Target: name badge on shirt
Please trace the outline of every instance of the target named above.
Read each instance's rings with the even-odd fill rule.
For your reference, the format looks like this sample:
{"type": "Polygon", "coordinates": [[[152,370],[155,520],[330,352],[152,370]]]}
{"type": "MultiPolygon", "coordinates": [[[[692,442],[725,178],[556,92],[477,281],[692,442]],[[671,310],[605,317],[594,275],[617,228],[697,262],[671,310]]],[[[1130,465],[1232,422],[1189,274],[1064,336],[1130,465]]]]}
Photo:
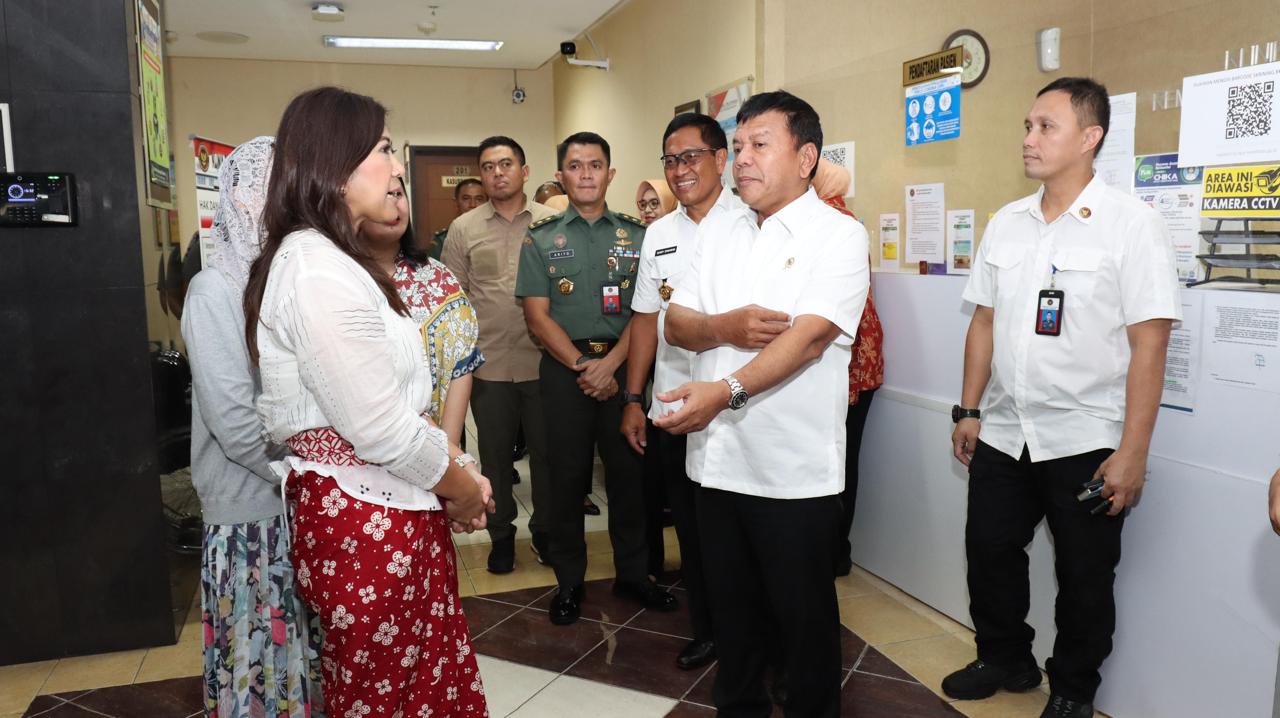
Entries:
{"type": "Polygon", "coordinates": [[[563,249],[548,252],[548,259],[553,260],[572,258],[575,256],[575,249],[563,249]]]}
{"type": "Polygon", "coordinates": [[[676,253],[678,246],[671,246],[665,248],[659,249],[655,252],[655,256],[663,256],[676,253]]]}
{"type": "Polygon", "coordinates": [[[1035,333],[1044,336],[1060,336],[1062,330],[1064,291],[1055,289],[1044,289],[1039,292],[1036,317],[1035,333]]]}
{"type": "Polygon", "coordinates": [[[602,284],[602,293],[601,297],[602,305],[602,314],[607,315],[616,315],[621,314],[622,310],[620,294],[620,285],[616,282],[606,282],[602,284]]]}

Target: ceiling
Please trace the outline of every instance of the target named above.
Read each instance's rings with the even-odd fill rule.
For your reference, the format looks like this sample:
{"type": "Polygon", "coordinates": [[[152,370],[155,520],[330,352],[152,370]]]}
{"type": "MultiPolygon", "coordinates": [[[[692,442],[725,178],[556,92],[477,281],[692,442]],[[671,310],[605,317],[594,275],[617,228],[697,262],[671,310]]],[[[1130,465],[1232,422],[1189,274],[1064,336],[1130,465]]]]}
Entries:
{"type": "MultiPolygon", "coordinates": [[[[340,22],[322,22],[311,19],[312,0],[165,0],[166,51],[170,56],[496,68],[535,69],[559,53],[559,43],[574,38],[619,4],[619,0],[325,0],[343,6],[346,18],[340,22]],[[346,35],[448,39],[500,40],[505,44],[496,52],[424,50],[381,50],[324,48],[323,35],[346,35]],[[244,44],[217,44],[196,37],[197,32],[236,32],[250,37],[244,44]],[[434,21],[439,28],[430,35],[423,35],[416,26],[423,21],[434,21]],[[430,6],[437,6],[434,18],[430,6]]],[[[589,47],[580,51],[584,58],[595,58],[589,47]]]]}

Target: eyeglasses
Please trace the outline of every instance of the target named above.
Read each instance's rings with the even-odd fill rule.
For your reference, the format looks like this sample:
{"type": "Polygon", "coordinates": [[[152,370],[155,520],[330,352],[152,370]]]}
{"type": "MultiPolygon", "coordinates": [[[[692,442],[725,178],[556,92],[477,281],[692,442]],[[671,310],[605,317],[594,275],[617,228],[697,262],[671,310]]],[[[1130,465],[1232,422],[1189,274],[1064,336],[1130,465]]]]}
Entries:
{"type": "Polygon", "coordinates": [[[699,148],[687,150],[681,153],[664,155],[660,157],[665,170],[670,170],[674,169],[680,164],[690,167],[695,166],[701,159],[702,153],[716,152],[710,148],[699,148]]]}
{"type": "Polygon", "coordinates": [[[655,198],[648,200],[637,200],[637,209],[642,212],[646,210],[653,211],[657,211],[662,207],[661,199],[655,198]]]}

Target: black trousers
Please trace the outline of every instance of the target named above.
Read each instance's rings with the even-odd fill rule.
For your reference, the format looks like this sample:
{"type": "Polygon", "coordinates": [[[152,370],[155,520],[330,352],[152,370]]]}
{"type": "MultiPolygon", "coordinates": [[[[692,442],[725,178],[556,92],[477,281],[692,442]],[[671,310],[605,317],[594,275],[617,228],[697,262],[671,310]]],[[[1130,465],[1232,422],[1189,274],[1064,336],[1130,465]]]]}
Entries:
{"type": "MultiPolygon", "coordinates": [[[[601,402],[586,396],[577,384],[578,374],[544,353],[540,366],[540,383],[544,418],[548,433],[550,471],[548,539],[549,558],[561,586],[576,586],[584,582],[587,559],[584,531],[583,496],[591,485],[594,456],[597,450],[605,467],[605,486],[608,503],[608,525],[617,580],[634,582],[647,580],[642,460],[630,447],[621,433],[621,407],[620,394],[601,402]]],[[[626,362],[614,374],[620,386],[625,386],[626,362]]]]}
{"type": "Polygon", "coordinates": [[[539,384],[537,380],[522,382],[495,382],[475,378],[473,382],[471,406],[475,418],[478,438],[481,470],[490,481],[493,488],[496,512],[488,518],[490,538],[495,542],[513,536],[515,532],[512,523],[517,515],[516,503],[512,493],[513,446],[522,425],[527,427],[527,443],[529,450],[533,508],[529,523],[530,534],[546,533],[545,522],[549,498],[549,470],[546,428],[539,384]]]}
{"type": "Polygon", "coordinates": [[[860,391],[857,403],[849,406],[846,419],[846,457],[844,490],[840,495],[842,506],[842,514],[835,547],[835,565],[839,566],[850,559],[852,548],[849,538],[855,513],[858,487],[858,471],[861,440],[870,406],[876,389],[860,391]]]}
{"type": "Polygon", "coordinates": [[[1049,461],[1032,462],[1025,447],[1017,460],[979,441],[970,466],[966,544],[971,615],[975,625],[978,657],[994,665],[1033,660],[1031,649],[1034,631],[1025,621],[1029,608],[1028,554],[1026,550],[1041,519],[1046,519],[1054,540],[1056,574],[1059,586],[1055,611],[1057,633],[1053,655],[1046,665],[1052,692],[1077,701],[1091,702],[1101,681],[1099,668],[1111,651],[1115,625],[1114,570],[1120,559],[1123,516],[1089,515],[1097,500],[1078,502],[1075,497],[1112,450],[1100,450],[1049,461]]]}
{"type": "MultiPolygon", "coordinates": [[[[647,422],[646,468],[652,468],[659,473],[671,511],[681,555],[681,586],[686,589],[686,596],[690,611],[691,625],[694,640],[713,640],[711,611],[708,603],[696,506],[696,494],[697,484],[688,478],[685,467],[687,439],[686,435],[672,435],[647,422]]],[[[661,533],[659,512],[659,538],[661,533]]]]}
{"type": "Polygon", "coordinates": [[[841,670],[840,627],[830,553],[840,519],[840,503],[836,496],[801,499],[769,499],[701,487],[697,488],[697,515],[720,668],[712,692],[721,718],[766,718],[772,706],[763,681],[767,666],[782,666],[787,678],[788,697],[784,712],[787,717],[833,718],[839,715],[841,670]]]}
{"type": "Polygon", "coordinates": [[[656,577],[662,572],[665,561],[665,548],[663,518],[664,510],[668,504],[666,480],[667,464],[657,447],[655,433],[666,433],[659,430],[646,418],[646,434],[649,447],[642,458],[644,483],[644,509],[646,525],[645,532],[648,555],[648,573],[656,577]]]}

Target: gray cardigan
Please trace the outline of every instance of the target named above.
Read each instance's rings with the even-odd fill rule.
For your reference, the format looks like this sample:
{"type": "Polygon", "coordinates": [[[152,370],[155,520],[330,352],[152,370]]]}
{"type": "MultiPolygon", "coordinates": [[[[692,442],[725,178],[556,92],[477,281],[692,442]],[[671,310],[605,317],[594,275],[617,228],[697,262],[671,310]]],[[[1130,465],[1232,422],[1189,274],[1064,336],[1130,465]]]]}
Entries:
{"type": "Polygon", "coordinates": [[[255,399],[260,389],[256,370],[250,366],[244,331],[245,320],[240,295],[223,273],[208,267],[197,274],[189,285],[181,322],[181,332],[187,348],[193,378],[192,407],[191,468],[193,481],[202,506],[204,523],[212,525],[245,523],[274,517],[284,513],[279,491],[280,480],[267,465],[285,455],[284,449],[267,444],[255,407],[255,399]]]}

